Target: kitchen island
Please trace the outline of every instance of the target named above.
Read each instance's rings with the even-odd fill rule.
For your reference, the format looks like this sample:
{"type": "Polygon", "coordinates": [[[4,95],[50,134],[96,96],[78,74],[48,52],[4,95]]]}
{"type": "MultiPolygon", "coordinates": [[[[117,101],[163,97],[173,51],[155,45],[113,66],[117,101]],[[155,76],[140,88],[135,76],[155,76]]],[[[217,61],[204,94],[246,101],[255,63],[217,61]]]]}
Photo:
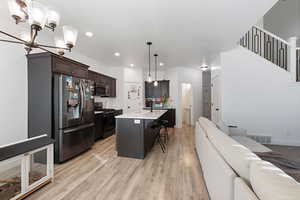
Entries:
{"type": "Polygon", "coordinates": [[[118,156],[135,158],[140,159],[144,159],[155,143],[156,137],[159,131],[159,127],[155,127],[155,121],[161,119],[168,110],[155,110],[151,112],[147,110],[142,110],[142,111],[130,113],[126,113],[122,115],[116,116],[116,144],[118,156]]]}

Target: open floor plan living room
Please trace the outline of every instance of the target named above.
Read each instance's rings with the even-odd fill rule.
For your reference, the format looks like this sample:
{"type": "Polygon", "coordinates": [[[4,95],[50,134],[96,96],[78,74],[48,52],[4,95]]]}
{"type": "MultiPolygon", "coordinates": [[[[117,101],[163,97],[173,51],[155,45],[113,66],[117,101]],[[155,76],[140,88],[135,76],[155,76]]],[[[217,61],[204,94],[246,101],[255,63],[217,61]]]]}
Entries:
{"type": "Polygon", "coordinates": [[[300,0],[159,0],[146,1],[140,0],[75,0],[2,0],[0,4],[0,109],[0,200],[233,200],[300,200],[300,94],[300,0]]]}

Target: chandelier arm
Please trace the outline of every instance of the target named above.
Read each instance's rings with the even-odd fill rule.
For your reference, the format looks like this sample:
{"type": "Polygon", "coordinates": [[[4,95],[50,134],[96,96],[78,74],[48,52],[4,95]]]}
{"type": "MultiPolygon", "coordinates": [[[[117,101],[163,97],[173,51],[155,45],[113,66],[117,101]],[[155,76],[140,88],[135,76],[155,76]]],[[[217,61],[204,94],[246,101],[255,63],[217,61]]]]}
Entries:
{"type": "Polygon", "coordinates": [[[71,49],[67,48],[66,48],[54,46],[49,45],[37,44],[38,47],[43,47],[55,49],[59,49],[68,50],[68,51],[71,49]]]}
{"type": "Polygon", "coordinates": [[[26,42],[27,44],[27,42],[15,36],[0,30],[0,33],[12,38],[13,38],[25,44],[26,42]]]}
{"type": "Polygon", "coordinates": [[[24,42],[17,41],[7,40],[0,39],[0,42],[5,42],[19,44],[24,44],[24,42]]]}
{"type": "Polygon", "coordinates": [[[38,34],[38,29],[36,28],[32,28],[35,26],[32,26],[31,29],[31,44],[34,45],[35,40],[38,34]]]}

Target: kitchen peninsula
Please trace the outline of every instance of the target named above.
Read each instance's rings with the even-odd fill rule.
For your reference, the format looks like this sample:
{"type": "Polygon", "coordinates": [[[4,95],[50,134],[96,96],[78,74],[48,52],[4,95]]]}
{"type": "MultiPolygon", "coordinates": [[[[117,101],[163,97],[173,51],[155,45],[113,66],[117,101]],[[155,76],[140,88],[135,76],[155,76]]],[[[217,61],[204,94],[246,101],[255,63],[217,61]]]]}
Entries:
{"type": "Polygon", "coordinates": [[[126,113],[122,115],[116,116],[116,133],[117,137],[116,144],[118,156],[128,157],[140,159],[144,159],[149,151],[151,150],[155,142],[159,129],[158,127],[155,127],[155,121],[161,119],[167,111],[165,110],[154,110],[153,112],[146,110],[141,111],[132,113],[126,113]]]}

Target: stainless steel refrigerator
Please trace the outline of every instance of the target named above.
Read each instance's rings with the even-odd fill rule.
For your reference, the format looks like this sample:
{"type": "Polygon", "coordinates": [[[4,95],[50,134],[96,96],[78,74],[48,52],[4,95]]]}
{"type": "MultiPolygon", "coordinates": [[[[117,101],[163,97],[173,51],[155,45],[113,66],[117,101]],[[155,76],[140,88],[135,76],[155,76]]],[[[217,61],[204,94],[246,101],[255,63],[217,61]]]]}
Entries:
{"type": "Polygon", "coordinates": [[[54,121],[53,125],[55,144],[55,162],[60,163],[72,158],[89,149],[94,144],[94,133],[95,129],[94,118],[94,101],[93,97],[94,89],[94,85],[92,81],[69,76],[62,75],[54,74],[53,109],[54,107],[53,116],[54,121]]]}

